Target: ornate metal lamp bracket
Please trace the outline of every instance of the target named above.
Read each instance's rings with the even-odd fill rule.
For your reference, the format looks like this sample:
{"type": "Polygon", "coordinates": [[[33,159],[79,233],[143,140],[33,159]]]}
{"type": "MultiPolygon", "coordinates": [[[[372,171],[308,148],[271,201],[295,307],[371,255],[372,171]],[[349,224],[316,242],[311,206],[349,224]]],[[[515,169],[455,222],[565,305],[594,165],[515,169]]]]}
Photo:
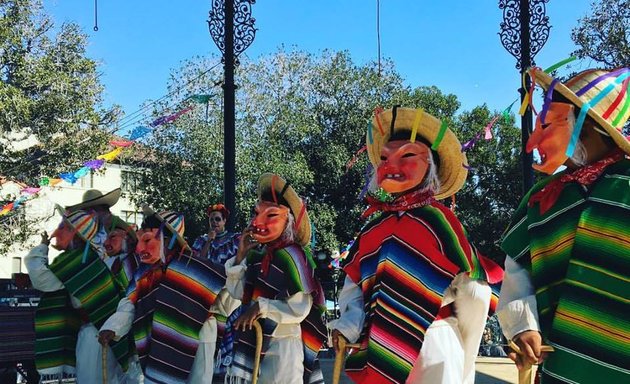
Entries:
{"type": "Polygon", "coordinates": [[[252,10],[251,6],[255,3],[255,0],[212,0],[212,9],[209,14],[208,26],[211,37],[223,55],[222,61],[225,61],[225,1],[234,1],[234,50],[235,64],[238,65],[238,56],[250,46],[255,38],[256,30],[254,26],[255,20],[252,16],[252,10]]]}
{"type": "MultiPolygon", "coordinates": [[[[502,44],[509,53],[517,59],[516,68],[522,71],[521,65],[523,58],[521,39],[521,25],[523,18],[521,12],[520,4],[522,0],[499,0],[499,8],[503,10],[503,21],[500,25],[500,31],[499,33],[502,44]]],[[[530,48],[528,54],[530,55],[531,65],[535,65],[534,58],[536,54],[540,51],[548,39],[550,30],[549,19],[546,15],[546,4],[550,0],[528,0],[529,12],[529,24],[530,48]]]]}

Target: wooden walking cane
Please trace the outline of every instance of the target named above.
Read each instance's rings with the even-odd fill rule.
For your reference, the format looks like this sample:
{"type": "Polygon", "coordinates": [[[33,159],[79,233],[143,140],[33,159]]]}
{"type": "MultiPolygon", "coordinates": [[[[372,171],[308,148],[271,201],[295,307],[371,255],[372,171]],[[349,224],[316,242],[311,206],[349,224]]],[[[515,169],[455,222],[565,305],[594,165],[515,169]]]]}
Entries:
{"type": "MultiPolygon", "coordinates": [[[[524,362],[523,369],[519,370],[519,375],[518,384],[532,384],[532,376],[533,372],[532,365],[527,362],[524,362]]],[[[515,342],[509,339],[509,347],[515,352],[519,355],[523,356],[525,354],[515,342]]],[[[541,345],[541,352],[553,352],[554,348],[550,346],[546,345],[541,345]]]]}
{"type": "Polygon", "coordinates": [[[339,337],[338,340],[339,351],[335,357],[333,375],[333,384],[339,384],[342,369],[345,361],[346,349],[351,348],[360,348],[360,343],[348,343],[344,337],[339,337]]]}
{"type": "Polygon", "coordinates": [[[257,320],[253,322],[253,326],[256,336],[256,343],[254,363],[254,367],[252,375],[252,384],[257,384],[260,361],[262,349],[263,338],[263,334],[262,329],[260,324],[257,320]]]}
{"type": "Polygon", "coordinates": [[[108,346],[106,345],[102,345],[102,374],[103,384],[107,384],[107,354],[107,350],[108,346]]]}

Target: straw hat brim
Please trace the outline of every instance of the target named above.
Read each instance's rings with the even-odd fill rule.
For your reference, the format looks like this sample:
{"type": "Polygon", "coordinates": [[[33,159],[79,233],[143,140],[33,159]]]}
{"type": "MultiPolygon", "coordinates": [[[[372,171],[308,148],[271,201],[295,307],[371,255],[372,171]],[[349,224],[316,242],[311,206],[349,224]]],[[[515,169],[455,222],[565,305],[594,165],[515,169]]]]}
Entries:
{"type": "MultiPolygon", "coordinates": [[[[611,138],[626,154],[630,154],[630,143],[621,132],[604,119],[595,111],[590,107],[586,113],[597,123],[599,127],[603,128],[611,138]]],[[[580,110],[585,103],[570,89],[565,85],[558,81],[554,86],[554,91],[559,93],[579,108],[580,110]]],[[[541,86],[546,92],[549,88],[554,79],[554,78],[545,72],[544,71],[536,70],[533,75],[535,82],[541,86]]]]}
{"type": "Polygon", "coordinates": [[[73,211],[87,208],[100,205],[106,205],[109,207],[111,207],[117,203],[121,195],[121,189],[117,188],[107,193],[91,199],[89,199],[78,204],[66,207],[67,210],[72,212],[73,211]]]}
{"type": "MultiPolygon", "coordinates": [[[[438,176],[440,183],[440,190],[435,194],[435,199],[444,199],[453,195],[461,189],[465,182],[468,171],[465,167],[468,163],[465,155],[462,151],[460,142],[452,131],[447,128],[437,150],[439,158],[438,176]]],[[[380,127],[378,122],[374,120],[366,137],[367,151],[371,162],[375,168],[379,166],[382,147],[390,140],[391,132],[392,109],[379,113],[380,127]]],[[[425,111],[421,111],[417,134],[433,145],[439,133],[441,125],[441,121],[425,111]]],[[[419,110],[408,108],[397,108],[394,132],[403,131],[411,131],[419,110]]]]}
{"type": "MultiPolygon", "coordinates": [[[[264,192],[271,189],[273,185],[278,196],[284,188],[287,182],[281,177],[272,173],[266,173],[261,175],[258,181],[258,190],[257,195],[259,200],[264,192]]],[[[311,235],[311,226],[308,211],[304,208],[304,213],[297,229],[296,237],[296,242],[303,246],[307,245],[310,241],[311,235]]],[[[289,207],[296,221],[297,221],[302,210],[303,204],[302,200],[290,184],[289,185],[282,196],[289,205],[289,207]]]]}
{"type": "Polygon", "coordinates": [[[164,217],[162,217],[159,213],[155,212],[152,208],[147,205],[142,206],[143,212],[145,217],[153,215],[164,224],[167,229],[174,235],[176,236],[177,240],[180,245],[184,250],[191,249],[184,237],[179,234],[173,226],[166,221],[164,217]]]}

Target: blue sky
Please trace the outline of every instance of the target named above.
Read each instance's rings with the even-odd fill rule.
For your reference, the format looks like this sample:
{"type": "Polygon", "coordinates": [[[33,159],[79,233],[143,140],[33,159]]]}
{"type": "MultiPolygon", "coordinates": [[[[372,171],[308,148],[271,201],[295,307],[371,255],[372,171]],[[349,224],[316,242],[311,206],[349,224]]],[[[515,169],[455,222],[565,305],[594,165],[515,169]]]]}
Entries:
{"type": "MultiPolygon", "coordinates": [[[[457,94],[464,110],[485,103],[492,109],[502,110],[516,98],[520,80],[515,66],[516,60],[502,47],[498,34],[503,12],[498,8],[498,0],[456,0],[446,1],[424,0],[380,0],[381,57],[391,58],[409,86],[436,85],[444,92],[457,94]]],[[[100,63],[101,78],[106,88],[105,105],[120,104],[128,114],[136,111],[144,100],[159,98],[165,94],[169,72],[179,67],[181,61],[200,55],[219,52],[208,32],[207,22],[211,1],[187,0],[112,0],[98,2],[98,32],[94,32],[94,2],[90,0],[44,0],[46,9],[57,23],[69,21],[78,23],[89,36],[88,55],[100,63]]],[[[259,0],[252,6],[257,28],[256,38],[245,54],[252,59],[275,52],[280,45],[316,53],[325,49],[349,51],[356,62],[363,63],[377,59],[376,0],[259,0]]],[[[590,11],[588,0],[550,0],[546,6],[552,27],[549,40],[535,59],[539,66],[546,67],[567,57],[575,48],[570,38],[571,29],[577,25],[577,20],[590,11]]],[[[573,63],[571,70],[586,69],[594,64],[587,62],[573,63]]]]}

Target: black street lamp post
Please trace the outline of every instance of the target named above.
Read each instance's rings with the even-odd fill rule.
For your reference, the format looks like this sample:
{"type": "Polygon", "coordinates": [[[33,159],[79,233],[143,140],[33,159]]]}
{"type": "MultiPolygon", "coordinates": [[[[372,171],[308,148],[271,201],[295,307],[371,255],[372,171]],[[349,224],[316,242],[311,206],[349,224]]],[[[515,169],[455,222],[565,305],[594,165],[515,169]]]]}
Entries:
{"type": "MultiPolygon", "coordinates": [[[[520,72],[522,78],[524,73],[530,66],[535,65],[534,57],[542,48],[548,39],[550,27],[545,4],[550,0],[499,0],[499,8],[503,10],[503,21],[500,25],[501,30],[499,33],[502,44],[507,51],[517,59],[516,67],[520,72]]],[[[528,106],[521,120],[521,133],[522,141],[521,149],[523,180],[523,195],[525,195],[533,185],[533,171],[532,167],[533,159],[532,153],[526,153],[525,146],[533,128],[532,113],[531,108],[528,106]]],[[[521,95],[521,104],[525,97],[526,91],[531,85],[531,78],[525,72],[525,81],[519,90],[521,95]]]]}
{"type": "Polygon", "coordinates": [[[230,213],[226,227],[233,230],[237,217],[236,202],[235,135],[235,96],[234,69],[238,62],[238,55],[251,45],[255,37],[256,30],[254,27],[255,19],[251,17],[251,7],[255,0],[213,0],[208,22],[210,35],[219,49],[222,53],[222,61],[224,65],[224,81],[223,85],[224,93],[224,201],[230,213]]]}

